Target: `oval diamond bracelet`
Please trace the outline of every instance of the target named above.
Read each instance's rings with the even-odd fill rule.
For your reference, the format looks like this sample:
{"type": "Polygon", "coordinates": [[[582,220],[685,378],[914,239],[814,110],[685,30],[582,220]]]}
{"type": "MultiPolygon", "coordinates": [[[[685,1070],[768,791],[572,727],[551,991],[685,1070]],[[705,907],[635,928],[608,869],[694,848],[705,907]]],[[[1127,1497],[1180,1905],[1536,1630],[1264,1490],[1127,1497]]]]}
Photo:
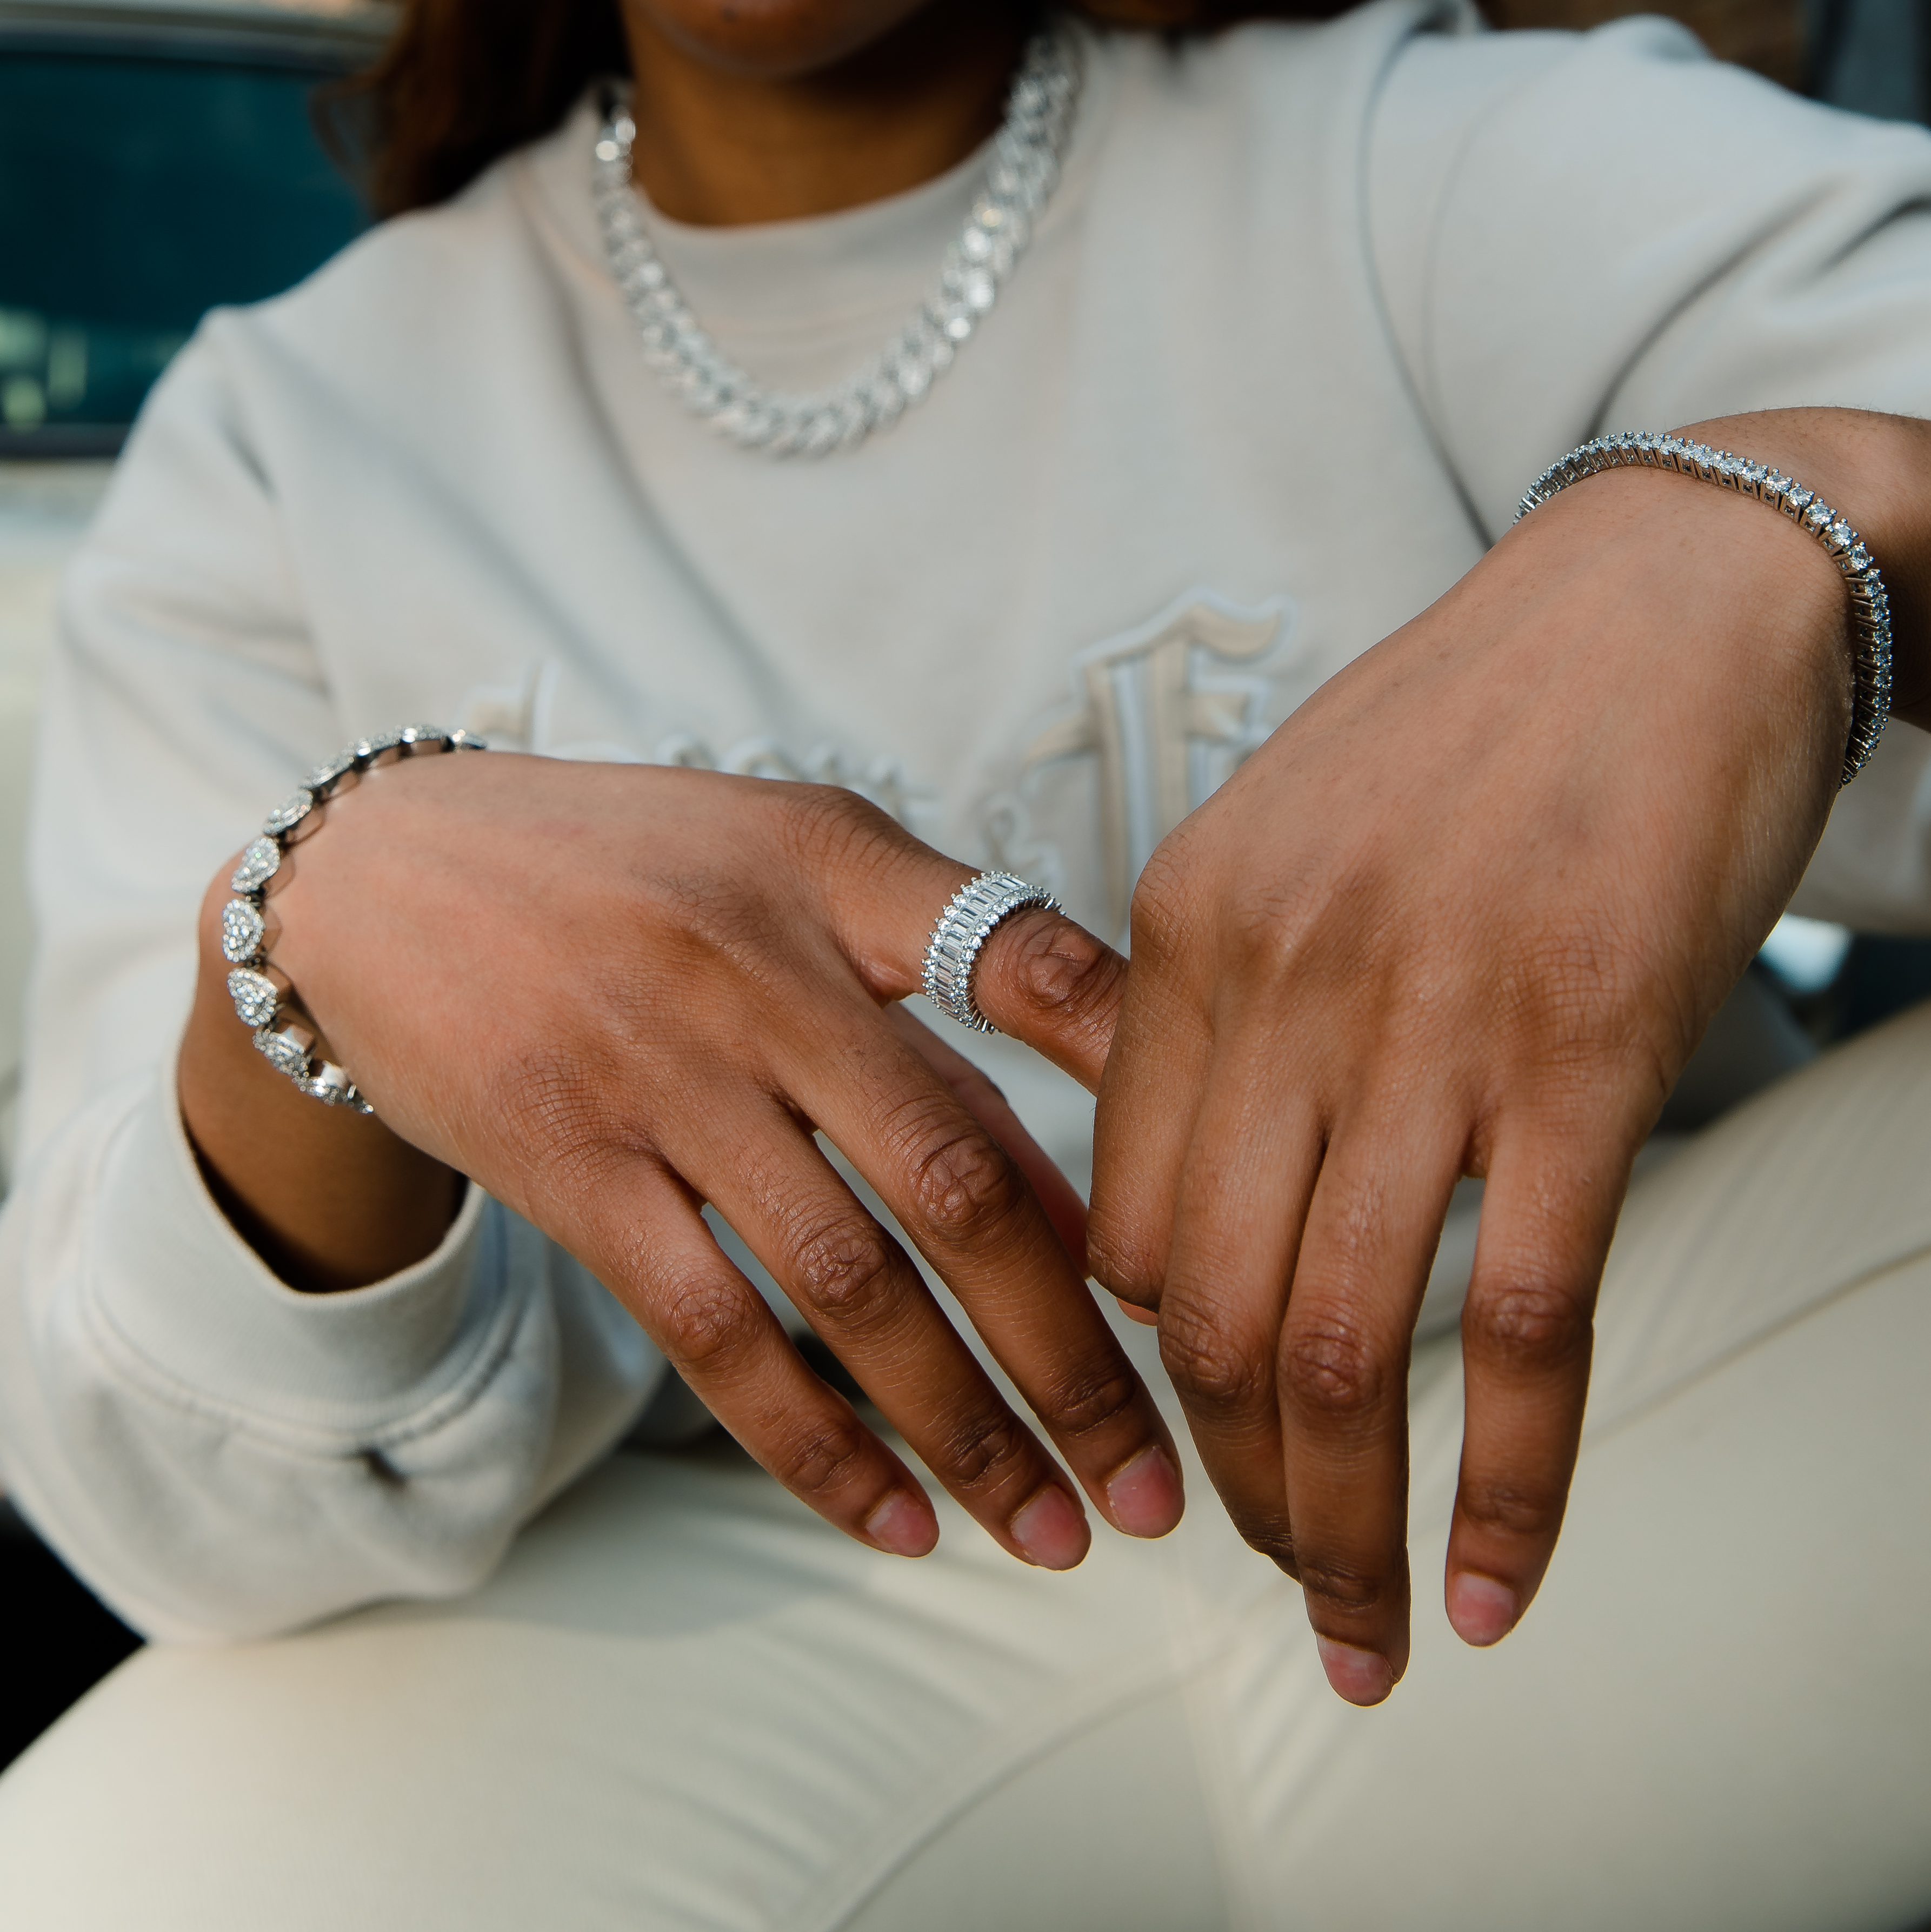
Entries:
{"type": "Polygon", "coordinates": [[[238,1018],[252,1030],[255,1046],[304,1093],[322,1102],[372,1114],[373,1111],[343,1067],[312,1056],[317,1033],[291,986],[267,956],[264,908],[267,890],[292,844],[320,822],[313,817],[344,779],[381,763],[425,753],[487,748],[481,740],[460,729],[451,731],[428,725],[412,725],[361,740],[306,775],[299,788],[268,814],[259,835],[247,848],[229,883],[234,896],[223,908],[221,921],[222,952],[231,966],[226,983],[238,1018]]]}
{"type": "Polygon", "coordinates": [[[1888,596],[1881,574],[1858,533],[1828,505],[1786,475],[1750,460],[1675,436],[1625,432],[1591,440],[1549,466],[1523,496],[1516,513],[1517,522],[1566,487],[1609,469],[1639,466],[1667,469],[1759,500],[1779,510],[1820,542],[1843,574],[1851,597],[1855,639],[1852,714],[1840,782],[1847,786],[1872,756],[1885,727],[1891,692],[1892,635],[1888,596]]]}

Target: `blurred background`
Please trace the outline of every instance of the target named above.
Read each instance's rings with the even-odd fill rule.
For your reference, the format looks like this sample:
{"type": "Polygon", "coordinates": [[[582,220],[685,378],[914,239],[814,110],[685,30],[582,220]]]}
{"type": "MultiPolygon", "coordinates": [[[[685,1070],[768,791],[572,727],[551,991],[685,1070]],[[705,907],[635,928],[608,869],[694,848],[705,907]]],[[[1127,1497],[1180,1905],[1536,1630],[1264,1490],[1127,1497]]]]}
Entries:
{"type": "MultiPolygon", "coordinates": [[[[4,1192],[20,1048],[18,997],[30,944],[21,859],[31,727],[60,569],[85,527],[140,399],[208,308],[271,296],[304,277],[366,225],[357,194],[316,131],[316,91],[367,62],[387,31],[388,11],[370,0],[0,0],[0,1194],[4,1192]]],[[[1489,17],[1503,28],[1588,28],[1628,13],[1664,11],[1688,24],[1717,54],[1835,106],[1903,121],[1931,119],[1931,0],[1687,0],[1645,8],[1610,0],[1489,0],[1489,17]]],[[[1931,993],[1931,945],[1786,920],[1672,1101],[1666,1126],[1690,1130],[1823,1046],[1931,993]]],[[[74,1580],[0,1497],[0,1594],[15,1634],[0,1682],[1,1766],[138,1641],[74,1580]]]]}
{"type": "Polygon", "coordinates": [[[1630,14],[1661,14],[1686,23],[1718,57],[1754,69],[1784,86],[1855,111],[1898,119],[1924,120],[1931,103],[1931,8],[1919,0],[1678,0],[1678,4],[1629,7],[1610,0],[1491,0],[1483,9],[1494,24],[1505,28],[1588,28],[1630,14]]]}

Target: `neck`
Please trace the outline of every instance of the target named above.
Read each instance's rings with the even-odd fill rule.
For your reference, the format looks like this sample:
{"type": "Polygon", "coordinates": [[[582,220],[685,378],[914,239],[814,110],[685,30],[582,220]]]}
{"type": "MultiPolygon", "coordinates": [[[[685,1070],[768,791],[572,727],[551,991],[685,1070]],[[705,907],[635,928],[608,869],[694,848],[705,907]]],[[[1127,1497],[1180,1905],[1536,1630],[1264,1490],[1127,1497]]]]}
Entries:
{"type": "Polygon", "coordinates": [[[729,226],[800,218],[856,206],[915,188],[955,166],[991,134],[1000,121],[1007,86],[1024,44],[1022,10],[985,0],[938,0],[879,40],[820,71],[776,77],[731,70],[703,58],[631,7],[625,10],[634,76],[633,177],[653,206],[673,219],[701,225],[729,226]]]}

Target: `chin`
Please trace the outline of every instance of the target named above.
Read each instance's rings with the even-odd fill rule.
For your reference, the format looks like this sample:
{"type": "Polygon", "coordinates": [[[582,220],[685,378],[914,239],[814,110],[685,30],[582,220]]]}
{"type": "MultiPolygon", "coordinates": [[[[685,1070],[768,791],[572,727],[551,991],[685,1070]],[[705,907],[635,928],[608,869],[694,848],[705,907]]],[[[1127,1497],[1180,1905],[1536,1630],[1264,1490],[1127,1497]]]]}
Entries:
{"type": "Polygon", "coordinates": [[[919,15],[946,4],[945,0],[622,0],[625,10],[637,23],[676,45],[683,53],[717,68],[766,80],[796,78],[823,70],[865,50],[919,15]]]}

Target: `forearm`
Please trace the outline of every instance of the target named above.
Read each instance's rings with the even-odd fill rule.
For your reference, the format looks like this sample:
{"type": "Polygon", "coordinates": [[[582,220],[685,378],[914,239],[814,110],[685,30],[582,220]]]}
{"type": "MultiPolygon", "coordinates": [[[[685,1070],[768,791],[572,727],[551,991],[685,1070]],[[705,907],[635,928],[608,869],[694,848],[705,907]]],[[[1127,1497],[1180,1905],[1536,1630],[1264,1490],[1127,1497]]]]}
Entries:
{"type": "Polygon", "coordinates": [[[256,1050],[229,997],[219,934],[220,910],[228,898],[225,868],[205,899],[199,927],[200,962],[196,997],[179,1057],[178,1095],[182,1118],[211,1192],[238,1232],[285,1282],[316,1292],[350,1288],[389,1277],[430,1253],[441,1240],[460,1204],[464,1184],[460,1174],[397,1137],[378,1120],[345,1108],[323,1106],[303,1094],[256,1050]]]}

